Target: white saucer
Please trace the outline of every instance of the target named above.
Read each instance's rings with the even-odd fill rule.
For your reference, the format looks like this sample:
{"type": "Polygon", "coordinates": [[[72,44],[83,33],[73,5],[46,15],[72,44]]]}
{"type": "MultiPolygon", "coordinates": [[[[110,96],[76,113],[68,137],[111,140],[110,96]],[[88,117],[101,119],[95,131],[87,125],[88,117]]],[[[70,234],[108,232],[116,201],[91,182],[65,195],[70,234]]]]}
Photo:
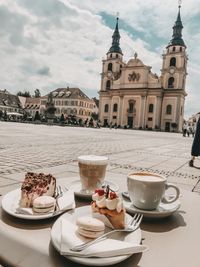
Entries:
{"type": "MultiPolygon", "coordinates": [[[[52,227],[51,234],[51,240],[53,245],[58,252],[60,252],[61,236],[61,220],[64,218],[69,221],[75,224],[78,217],[85,216],[92,216],[91,213],[91,207],[89,206],[83,206],[60,216],[53,225],[52,227]]],[[[129,253],[128,255],[124,255],[112,257],[96,258],[91,258],[93,257],[88,258],[73,256],[64,256],[74,262],[85,265],[90,266],[105,266],[115,264],[120,262],[130,257],[131,256],[129,253]]],[[[141,239],[141,230],[139,227],[136,231],[127,233],[119,232],[117,234],[114,238],[115,238],[140,245],[141,239]]],[[[132,219],[130,215],[126,214],[126,219],[128,220],[132,219]]],[[[66,229],[66,231],[70,231],[70,229],[66,229]]]]}
{"type": "MultiPolygon", "coordinates": [[[[81,189],[81,184],[80,180],[76,180],[72,182],[68,187],[70,190],[74,191],[75,196],[82,198],[89,199],[91,199],[93,192],[92,193],[81,189]]],[[[116,184],[110,181],[106,180],[104,180],[103,185],[104,186],[106,187],[107,185],[111,186],[109,187],[116,192],[119,190],[119,186],[116,184]]]]}
{"type": "Polygon", "coordinates": [[[144,215],[144,217],[149,218],[163,218],[167,217],[171,215],[179,209],[181,204],[179,199],[172,203],[163,203],[161,202],[157,208],[158,209],[152,210],[143,210],[135,207],[128,198],[124,198],[123,201],[126,211],[131,214],[139,213],[144,215]]]}
{"type": "MultiPolygon", "coordinates": [[[[48,213],[44,214],[25,214],[17,212],[17,211],[19,207],[19,203],[21,196],[21,190],[20,188],[9,192],[7,194],[3,196],[2,203],[2,209],[9,214],[15,217],[28,220],[38,220],[45,219],[57,216],[64,212],[63,210],[59,212],[59,211],[55,213],[53,212],[48,213]]],[[[72,208],[75,204],[74,199],[73,192],[71,192],[72,197],[69,198],[67,204],[66,202],[66,206],[72,206],[72,208]]]]}

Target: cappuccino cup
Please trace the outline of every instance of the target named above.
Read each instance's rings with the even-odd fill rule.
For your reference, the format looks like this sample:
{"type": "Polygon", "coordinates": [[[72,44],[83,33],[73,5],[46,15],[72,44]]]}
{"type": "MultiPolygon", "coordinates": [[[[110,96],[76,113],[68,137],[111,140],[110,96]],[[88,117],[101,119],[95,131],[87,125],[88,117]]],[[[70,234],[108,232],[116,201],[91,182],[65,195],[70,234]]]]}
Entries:
{"type": "Polygon", "coordinates": [[[88,155],[78,156],[78,162],[80,179],[82,187],[82,190],[86,192],[87,193],[92,193],[96,190],[94,189],[101,187],[105,177],[106,169],[108,162],[108,158],[104,156],[88,155]]]}
{"type": "Polygon", "coordinates": [[[171,203],[175,201],[179,198],[180,192],[179,188],[176,186],[172,184],[167,183],[167,179],[164,177],[158,174],[151,173],[145,172],[147,173],[141,172],[143,173],[137,172],[139,173],[132,173],[128,175],[127,180],[127,186],[130,199],[134,206],[140,209],[147,210],[152,210],[156,209],[159,205],[161,201],[165,203],[171,203]],[[176,193],[174,197],[169,199],[166,195],[165,197],[165,192],[168,188],[172,188],[176,191],[174,192],[176,193]]]}

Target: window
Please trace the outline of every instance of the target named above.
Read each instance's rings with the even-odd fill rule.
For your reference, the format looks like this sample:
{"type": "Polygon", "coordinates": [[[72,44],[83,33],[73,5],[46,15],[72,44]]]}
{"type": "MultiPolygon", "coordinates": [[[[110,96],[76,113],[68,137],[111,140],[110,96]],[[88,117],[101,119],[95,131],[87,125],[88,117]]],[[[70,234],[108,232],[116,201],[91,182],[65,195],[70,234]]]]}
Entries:
{"type": "Polygon", "coordinates": [[[182,52],[182,47],[180,47],[180,52],[182,52]]]}
{"type": "Polygon", "coordinates": [[[133,111],[134,103],[132,102],[130,103],[129,104],[129,112],[132,113],[133,111]]]}
{"type": "Polygon", "coordinates": [[[108,66],[108,71],[112,71],[112,63],[109,63],[108,66]]]}
{"type": "Polygon", "coordinates": [[[117,119],[117,116],[113,116],[113,119],[117,119]]]}
{"type": "Polygon", "coordinates": [[[175,49],[177,48],[173,47],[173,51],[177,50],[175,49]]]}
{"type": "Polygon", "coordinates": [[[148,121],[152,121],[152,117],[148,117],[148,121]]]}
{"type": "Polygon", "coordinates": [[[174,78],[172,77],[171,76],[168,80],[168,88],[174,88],[174,78]]]}
{"type": "Polygon", "coordinates": [[[173,56],[170,60],[170,66],[176,66],[176,58],[174,57],[173,56]]]}
{"type": "Polygon", "coordinates": [[[104,111],[104,112],[108,112],[109,108],[108,104],[105,104],[104,111]]]}
{"type": "Polygon", "coordinates": [[[153,113],[153,110],[154,106],[155,105],[151,104],[149,106],[149,113],[153,113]]]}
{"type": "Polygon", "coordinates": [[[112,54],[110,54],[110,58],[112,58],[112,54]]]}
{"type": "Polygon", "coordinates": [[[117,112],[118,108],[118,105],[115,103],[113,107],[113,112],[117,112]]]}
{"type": "Polygon", "coordinates": [[[118,58],[118,54],[116,54],[116,58],[118,58]]]}
{"type": "Polygon", "coordinates": [[[172,106],[171,105],[167,105],[166,110],[166,114],[171,115],[172,113],[172,106]]]}
{"type": "Polygon", "coordinates": [[[109,90],[111,85],[111,84],[110,80],[107,80],[106,85],[106,90],[109,90]]]}

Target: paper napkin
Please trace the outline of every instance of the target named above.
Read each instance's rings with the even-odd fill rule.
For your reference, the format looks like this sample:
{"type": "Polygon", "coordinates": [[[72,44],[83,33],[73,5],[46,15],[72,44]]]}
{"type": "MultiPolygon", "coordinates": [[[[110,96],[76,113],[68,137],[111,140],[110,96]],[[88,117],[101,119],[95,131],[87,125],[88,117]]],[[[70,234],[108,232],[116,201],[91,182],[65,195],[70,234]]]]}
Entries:
{"type": "MultiPolygon", "coordinates": [[[[63,255],[83,257],[110,257],[131,254],[143,252],[148,249],[147,246],[141,245],[136,244],[109,238],[92,245],[89,247],[80,252],[74,252],[69,249],[75,246],[81,244],[84,242],[84,238],[80,237],[78,233],[77,232],[77,226],[74,224],[65,219],[61,219],[61,239],[60,254],[63,255]]],[[[86,242],[89,239],[85,239],[86,242]]]]}

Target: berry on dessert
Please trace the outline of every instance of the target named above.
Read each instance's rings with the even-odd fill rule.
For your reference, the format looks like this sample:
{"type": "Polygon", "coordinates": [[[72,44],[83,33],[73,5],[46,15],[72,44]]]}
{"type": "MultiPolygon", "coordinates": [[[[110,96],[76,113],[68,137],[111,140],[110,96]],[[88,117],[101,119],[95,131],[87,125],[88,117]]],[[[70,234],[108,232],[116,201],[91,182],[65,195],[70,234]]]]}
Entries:
{"type": "Polygon", "coordinates": [[[32,207],[34,199],[35,199],[40,196],[52,196],[52,198],[55,194],[56,186],[56,178],[49,174],[46,175],[42,173],[36,174],[38,173],[36,173],[30,172],[26,173],[25,178],[22,184],[21,189],[21,193],[20,206],[23,207],[32,207]]]}
{"type": "Polygon", "coordinates": [[[95,190],[95,192],[92,196],[92,201],[93,199],[92,206],[92,211],[95,213],[99,213],[106,216],[112,225],[115,229],[123,229],[125,226],[125,208],[124,210],[122,199],[118,196],[116,192],[112,191],[108,185],[105,191],[103,190],[105,189],[99,189],[95,190]]]}

